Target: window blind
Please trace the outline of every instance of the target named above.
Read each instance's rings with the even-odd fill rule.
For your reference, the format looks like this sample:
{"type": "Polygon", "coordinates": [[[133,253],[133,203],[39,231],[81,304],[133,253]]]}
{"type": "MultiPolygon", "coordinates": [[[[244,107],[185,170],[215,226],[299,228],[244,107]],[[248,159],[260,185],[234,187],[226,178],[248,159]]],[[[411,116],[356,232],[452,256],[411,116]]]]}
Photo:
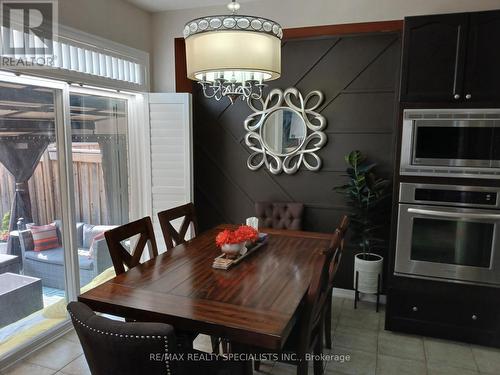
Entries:
{"type": "Polygon", "coordinates": [[[7,40],[5,37],[6,32],[10,34],[11,47],[18,48],[23,52],[14,54],[15,60],[24,60],[28,62],[35,58],[37,63],[50,67],[70,72],[75,72],[91,76],[105,78],[137,85],[144,85],[147,67],[137,59],[131,56],[127,56],[118,52],[87,43],[74,40],[73,38],[66,38],[63,36],[59,36],[58,40],[46,40],[42,41],[32,35],[25,34],[19,30],[2,27],[1,32],[3,41],[7,40]],[[28,46],[43,47],[45,42],[46,45],[52,44],[53,48],[53,59],[49,59],[52,55],[34,54],[29,51],[28,46]]]}

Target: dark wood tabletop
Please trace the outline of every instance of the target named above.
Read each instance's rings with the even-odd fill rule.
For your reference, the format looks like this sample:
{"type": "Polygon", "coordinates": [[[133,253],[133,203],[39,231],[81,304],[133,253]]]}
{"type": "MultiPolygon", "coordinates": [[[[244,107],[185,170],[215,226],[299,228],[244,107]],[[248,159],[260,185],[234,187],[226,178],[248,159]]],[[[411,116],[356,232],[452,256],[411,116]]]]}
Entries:
{"type": "Polygon", "coordinates": [[[309,232],[274,230],[260,230],[269,234],[268,243],[230,270],[216,270],[211,267],[214,259],[221,252],[214,244],[216,235],[220,230],[233,226],[223,225],[203,233],[196,238],[126,272],[79,296],[79,300],[97,311],[143,321],[157,321],[171,324],[179,329],[227,338],[238,343],[278,351],[286,340],[295,322],[299,306],[308,288],[313,272],[312,266],[314,258],[329,245],[331,235],[309,232]]]}

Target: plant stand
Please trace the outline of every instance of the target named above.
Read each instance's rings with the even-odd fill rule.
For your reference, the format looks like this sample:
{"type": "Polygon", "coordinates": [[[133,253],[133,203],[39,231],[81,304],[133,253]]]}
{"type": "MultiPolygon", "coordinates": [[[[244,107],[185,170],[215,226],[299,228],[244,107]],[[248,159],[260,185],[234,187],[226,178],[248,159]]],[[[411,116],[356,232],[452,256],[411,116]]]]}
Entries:
{"type": "MultiPolygon", "coordinates": [[[[355,294],[354,305],[354,309],[357,309],[357,304],[359,300],[359,293],[360,293],[358,289],[359,281],[359,273],[360,272],[356,271],[355,284],[355,294]]],[[[377,278],[377,282],[376,303],[376,312],[379,312],[380,290],[381,283],[380,280],[380,274],[378,274],[377,278]]]]}

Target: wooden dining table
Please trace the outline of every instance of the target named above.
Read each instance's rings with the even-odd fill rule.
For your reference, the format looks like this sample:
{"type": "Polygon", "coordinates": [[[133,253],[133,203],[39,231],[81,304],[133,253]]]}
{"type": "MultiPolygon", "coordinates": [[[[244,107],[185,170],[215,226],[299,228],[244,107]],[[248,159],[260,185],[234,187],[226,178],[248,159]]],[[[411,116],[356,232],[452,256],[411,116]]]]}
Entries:
{"type": "MultiPolygon", "coordinates": [[[[216,234],[226,228],[235,229],[233,225],[222,225],[205,232],[190,240],[80,295],[78,299],[96,311],[138,320],[169,323],[179,330],[201,333],[230,340],[233,350],[245,353],[245,348],[255,347],[274,352],[282,348],[297,320],[301,305],[314,272],[320,271],[313,269],[314,259],[329,246],[331,234],[311,232],[268,229],[260,230],[268,234],[267,243],[229,270],[212,269],[213,259],[221,254],[215,243],[216,234]]],[[[251,363],[247,372],[251,373],[251,363]]]]}

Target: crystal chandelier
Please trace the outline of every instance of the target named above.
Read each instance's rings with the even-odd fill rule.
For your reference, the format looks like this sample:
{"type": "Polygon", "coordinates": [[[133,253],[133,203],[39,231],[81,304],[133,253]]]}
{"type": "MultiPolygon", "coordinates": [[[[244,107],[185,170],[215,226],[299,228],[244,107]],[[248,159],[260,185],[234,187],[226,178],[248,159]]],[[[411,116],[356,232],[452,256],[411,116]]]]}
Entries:
{"type": "Polygon", "coordinates": [[[197,81],[202,86],[205,97],[220,100],[225,97],[229,98],[232,105],[239,96],[242,100],[258,99],[262,97],[265,82],[279,78],[281,73],[281,39],[283,35],[281,26],[275,22],[261,17],[237,15],[237,11],[241,6],[234,0],[227,6],[233,14],[226,15],[208,16],[195,19],[187,23],[184,30],[184,36],[186,43],[186,53],[188,78],[197,81]]]}

